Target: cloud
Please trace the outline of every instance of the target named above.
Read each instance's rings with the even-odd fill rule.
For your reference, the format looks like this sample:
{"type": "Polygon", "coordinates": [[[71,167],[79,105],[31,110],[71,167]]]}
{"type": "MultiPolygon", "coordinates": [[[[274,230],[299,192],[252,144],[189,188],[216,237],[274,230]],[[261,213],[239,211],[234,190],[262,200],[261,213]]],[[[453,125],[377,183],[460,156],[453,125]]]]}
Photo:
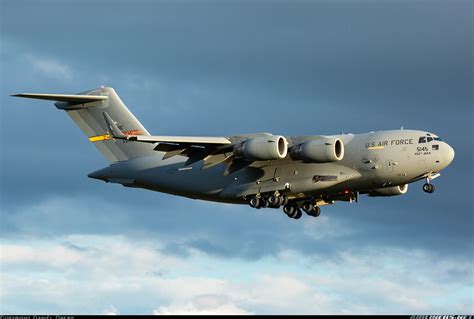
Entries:
{"type": "Polygon", "coordinates": [[[4,264],[25,264],[32,265],[34,262],[48,267],[66,267],[79,261],[81,257],[78,252],[62,245],[58,245],[50,246],[44,249],[40,247],[35,248],[17,244],[8,244],[0,246],[2,254],[1,259],[4,264]],[[56,256],[60,256],[60,258],[55,258],[56,256]]]}
{"type": "Polygon", "coordinates": [[[103,310],[102,314],[107,315],[120,315],[119,311],[117,309],[114,305],[109,305],[108,307],[103,310]]]}
{"type": "Polygon", "coordinates": [[[68,81],[72,80],[73,76],[73,72],[69,66],[55,59],[39,57],[31,54],[27,54],[29,55],[25,55],[25,59],[29,62],[35,71],[42,74],[44,76],[57,80],[68,81]]]}
{"type": "Polygon", "coordinates": [[[8,243],[0,245],[2,289],[0,295],[3,309],[8,312],[36,313],[41,312],[96,313],[126,313],[130,312],[162,314],[293,314],[398,313],[471,313],[474,309],[470,301],[472,286],[469,282],[473,266],[472,261],[442,261],[424,251],[403,250],[386,247],[382,250],[369,247],[361,254],[355,254],[346,249],[333,258],[307,257],[296,251],[286,252],[283,257],[270,257],[254,261],[224,259],[193,250],[187,257],[178,257],[165,253],[166,240],[136,240],[120,236],[107,236],[73,235],[12,244],[8,243]]]}
{"type": "Polygon", "coordinates": [[[249,315],[254,313],[252,313],[240,308],[227,300],[220,295],[201,295],[194,298],[193,300],[183,304],[175,303],[168,306],[162,306],[155,310],[153,310],[153,315],[230,315],[249,315]]]}

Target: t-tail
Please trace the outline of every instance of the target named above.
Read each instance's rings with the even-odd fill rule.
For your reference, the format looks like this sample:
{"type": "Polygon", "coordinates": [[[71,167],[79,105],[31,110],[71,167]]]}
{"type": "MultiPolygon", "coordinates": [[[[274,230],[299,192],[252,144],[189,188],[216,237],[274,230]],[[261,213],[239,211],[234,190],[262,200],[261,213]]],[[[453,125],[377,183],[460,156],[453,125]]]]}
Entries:
{"type": "Polygon", "coordinates": [[[150,155],[154,153],[152,144],[146,143],[135,143],[122,139],[117,139],[111,129],[110,121],[112,121],[112,127],[120,130],[120,133],[126,136],[131,135],[151,136],[145,128],[129,110],[122,101],[113,88],[105,87],[101,88],[79,93],[74,95],[54,94],[41,94],[25,93],[12,95],[19,97],[57,101],[54,105],[59,109],[64,110],[68,114],[84,133],[88,137],[89,141],[93,143],[108,161],[112,163],[150,155]]]}

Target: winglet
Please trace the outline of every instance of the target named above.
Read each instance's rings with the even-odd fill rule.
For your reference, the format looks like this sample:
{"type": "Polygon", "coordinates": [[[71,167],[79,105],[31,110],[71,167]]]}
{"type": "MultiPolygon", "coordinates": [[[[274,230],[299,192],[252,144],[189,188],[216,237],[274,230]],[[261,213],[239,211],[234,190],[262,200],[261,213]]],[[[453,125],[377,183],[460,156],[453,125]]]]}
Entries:
{"type": "Polygon", "coordinates": [[[109,130],[109,134],[113,136],[114,138],[125,139],[128,137],[121,131],[117,125],[112,119],[106,112],[103,112],[103,114],[108,130],[109,130]]]}

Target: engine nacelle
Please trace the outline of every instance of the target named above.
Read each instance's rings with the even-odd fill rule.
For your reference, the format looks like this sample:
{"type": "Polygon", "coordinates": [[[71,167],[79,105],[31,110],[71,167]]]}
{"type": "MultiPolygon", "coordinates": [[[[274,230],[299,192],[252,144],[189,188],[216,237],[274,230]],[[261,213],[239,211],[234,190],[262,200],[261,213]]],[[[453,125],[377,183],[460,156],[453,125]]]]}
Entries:
{"type": "Polygon", "coordinates": [[[403,184],[405,185],[402,185],[390,187],[376,189],[369,192],[369,196],[374,197],[380,197],[391,196],[402,195],[408,192],[408,184],[403,184]]]}
{"type": "Polygon", "coordinates": [[[287,154],[288,150],[288,143],[286,139],[282,136],[266,135],[268,136],[263,136],[249,139],[235,146],[233,150],[234,155],[238,158],[242,158],[248,160],[255,161],[276,160],[285,158],[287,154]]]}
{"type": "Polygon", "coordinates": [[[344,145],[342,141],[338,138],[332,138],[328,137],[312,141],[309,141],[295,146],[290,149],[290,155],[293,160],[303,160],[304,162],[317,163],[323,163],[339,161],[343,159],[344,155],[344,145]]]}

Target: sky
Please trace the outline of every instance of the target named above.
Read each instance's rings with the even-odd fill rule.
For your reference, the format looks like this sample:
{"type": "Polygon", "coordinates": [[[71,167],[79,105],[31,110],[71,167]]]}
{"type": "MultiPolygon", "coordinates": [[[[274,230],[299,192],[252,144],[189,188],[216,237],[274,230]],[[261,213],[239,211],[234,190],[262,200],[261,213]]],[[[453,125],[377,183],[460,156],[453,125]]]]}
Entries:
{"type": "Polygon", "coordinates": [[[1,69],[0,124],[1,204],[0,227],[0,313],[131,314],[387,314],[474,314],[473,161],[473,1],[338,0],[332,1],[256,1],[242,0],[152,1],[0,0],[1,69]],[[321,217],[292,220],[278,210],[254,210],[247,206],[212,203],[108,184],[87,178],[87,174],[108,165],[106,161],[68,117],[48,102],[12,98],[10,94],[25,92],[72,94],[102,86],[112,86],[151,134],[221,136],[258,132],[291,135],[358,133],[387,129],[418,129],[436,133],[456,150],[455,160],[436,181],[436,193],[424,194],[421,181],[410,185],[407,195],[388,198],[362,198],[358,204],[344,203],[323,207],[321,217]]]}

